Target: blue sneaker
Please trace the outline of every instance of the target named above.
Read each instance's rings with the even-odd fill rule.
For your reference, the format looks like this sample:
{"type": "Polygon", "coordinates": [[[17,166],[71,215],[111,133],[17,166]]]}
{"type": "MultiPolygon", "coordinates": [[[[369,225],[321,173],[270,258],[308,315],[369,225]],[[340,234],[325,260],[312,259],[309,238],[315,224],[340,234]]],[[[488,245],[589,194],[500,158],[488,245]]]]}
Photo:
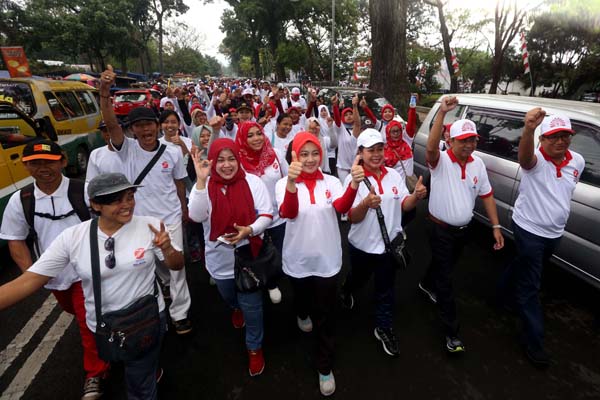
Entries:
{"type": "Polygon", "coordinates": [[[324,375],[320,373],[319,374],[319,383],[320,391],[323,396],[328,396],[332,395],[335,391],[336,388],[335,379],[332,371],[328,375],[324,375]]]}

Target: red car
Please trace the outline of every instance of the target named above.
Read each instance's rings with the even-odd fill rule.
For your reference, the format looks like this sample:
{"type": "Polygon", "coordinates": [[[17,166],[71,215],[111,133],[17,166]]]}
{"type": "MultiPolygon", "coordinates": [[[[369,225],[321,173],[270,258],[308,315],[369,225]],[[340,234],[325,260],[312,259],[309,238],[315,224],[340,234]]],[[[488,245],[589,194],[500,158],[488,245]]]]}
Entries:
{"type": "Polygon", "coordinates": [[[141,107],[147,104],[150,99],[157,110],[159,107],[161,96],[160,92],[153,89],[128,89],[115,92],[113,103],[114,112],[117,116],[122,117],[126,116],[133,108],[141,107]]]}

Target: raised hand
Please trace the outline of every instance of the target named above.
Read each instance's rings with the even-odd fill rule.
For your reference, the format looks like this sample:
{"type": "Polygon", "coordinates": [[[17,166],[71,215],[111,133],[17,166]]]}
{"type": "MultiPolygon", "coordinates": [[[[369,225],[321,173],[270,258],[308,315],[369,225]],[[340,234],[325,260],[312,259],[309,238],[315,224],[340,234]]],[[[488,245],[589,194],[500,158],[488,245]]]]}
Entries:
{"type": "Polygon", "coordinates": [[[102,72],[100,82],[100,90],[102,95],[110,95],[110,88],[115,83],[116,75],[113,70],[113,67],[108,63],[106,70],[102,72]]]}
{"type": "Polygon", "coordinates": [[[201,159],[201,156],[206,149],[200,149],[194,145],[190,154],[193,162],[197,177],[197,181],[203,185],[205,184],[207,179],[210,174],[212,164],[212,160],[201,159]]]}
{"type": "Polygon", "coordinates": [[[334,105],[339,103],[339,99],[338,99],[337,95],[335,95],[331,97],[331,103],[334,105]]]}
{"type": "Polygon", "coordinates": [[[542,122],[545,116],[546,116],[546,112],[539,107],[536,107],[526,113],[524,121],[525,123],[525,129],[530,131],[534,131],[542,122]]]}
{"type": "Polygon", "coordinates": [[[421,200],[427,196],[427,189],[425,185],[423,183],[423,177],[419,175],[419,178],[415,186],[414,194],[416,195],[417,199],[421,200]]]}
{"type": "Polygon", "coordinates": [[[362,165],[360,165],[361,155],[356,155],[355,159],[351,168],[351,175],[352,179],[351,186],[355,189],[357,189],[359,185],[364,179],[365,178],[364,173],[364,169],[362,165]]]}
{"type": "Polygon", "coordinates": [[[445,113],[446,113],[452,110],[459,104],[458,99],[457,97],[453,96],[444,96],[441,100],[440,112],[441,111],[445,113]]]}
{"type": "Polygon", "coordinates": [[[352,98],[352,106],[354,107],[358,105],[359,103],[359,98],[357,94],[355,94],[352,98]]]}
{"type": "Polygon", "coordinates": [[[171,242],[170,237],[167,231],[163,222],[161,220],[160,225],[160,230],[149,224],[148,225],[150,229],[154,234],[153,244],[162,250],[166,250],[171,246],[171,242]]]}
{"type": "Polygon", "coordinates": [[[367,103],[365,98],[364,95],[360,101],[359,105],[361,108],[365,108],[367,107],[367,103]]]}
{"type": "Polygon", "coordinates": [[[380,205],[381,201],[381,197],[375,193],[375,187],[371,185],[370,190],[368,196],[364,199],[363,200],[364,204],[368,207],[372,209],[376,208],[380,205]]]}
{"type": "Polygon", "coordinates": [[[292,151],[291,155],[292,157],[292,161],[288,168],[288,180],[294,183],[302,171],[302,163],[298,161],[298,159],[297,155],[295,151],[292,151]]]}

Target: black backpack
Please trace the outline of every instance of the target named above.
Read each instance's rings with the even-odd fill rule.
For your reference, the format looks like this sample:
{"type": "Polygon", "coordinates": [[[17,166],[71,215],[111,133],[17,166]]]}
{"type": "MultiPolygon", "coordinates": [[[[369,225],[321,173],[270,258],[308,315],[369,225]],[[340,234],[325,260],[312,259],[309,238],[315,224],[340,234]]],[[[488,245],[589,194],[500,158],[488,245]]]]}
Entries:
{"type": "Polygon", "coordinates": [[[66,214],[58,216],[42,213],[35,213],[34,183],[29,184],[22,188],[20,192],[20,197],[25,218],[29,227],[29,233],[26,242],[32,254],[32,260],[34,261],[41,255],[38,242],[38,236],[34,228],[34,215],[52,220],[60,220],[68,217],[74,214],[78,216],[81,221],[85,221],[91,218],[90,210],[86,204],[84,196],[85,182],[82,180],[70,179],[68,189],[68,198],[73,210],[66,214]]]}

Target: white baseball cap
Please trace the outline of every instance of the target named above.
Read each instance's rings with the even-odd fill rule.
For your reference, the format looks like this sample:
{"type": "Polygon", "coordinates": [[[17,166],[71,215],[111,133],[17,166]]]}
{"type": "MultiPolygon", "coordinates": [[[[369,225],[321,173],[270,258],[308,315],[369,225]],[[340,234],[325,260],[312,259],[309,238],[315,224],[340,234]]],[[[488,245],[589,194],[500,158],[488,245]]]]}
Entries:
{"type": "Polygon", "coordinates": [[[301,92],[299,88],[295,87],[293,89],[292,87],[291,94],[300,94],[301,92]]]}
{"type": "Polygon", "coordinates": [[[248,95],[252,95],[253,97],[254,93],[253,89],[249,88],[247,88],[242,91],[242,96],[248,95]]]}
{"type": "Polygon", "coordinates": [[[471,137],[475,136],[479,136],[477,132],[475,123],[467,119],[463,119],[456,121],[451,125],[450,130],[450,138],[461,140],[471,137]]]}
{"type": "Polygon", "coordinates": [[[379,143],[384,144],[383,138],[380,132],[372,128],[368,128],[361,133],[357,139],[357,145],[360,149],[361,146],[367,148],[371,147],[379,143]]]}
{"type": "Polygon", "coordinates": [[[542,122],[540,127],[541,131],[541,135],[545,136],[549,136],[559,132],[564,131],[574,134],[575,132],[572,128],[570,120],[567,116],[556,114],[554,115],[546,116],[542,122]]]}

